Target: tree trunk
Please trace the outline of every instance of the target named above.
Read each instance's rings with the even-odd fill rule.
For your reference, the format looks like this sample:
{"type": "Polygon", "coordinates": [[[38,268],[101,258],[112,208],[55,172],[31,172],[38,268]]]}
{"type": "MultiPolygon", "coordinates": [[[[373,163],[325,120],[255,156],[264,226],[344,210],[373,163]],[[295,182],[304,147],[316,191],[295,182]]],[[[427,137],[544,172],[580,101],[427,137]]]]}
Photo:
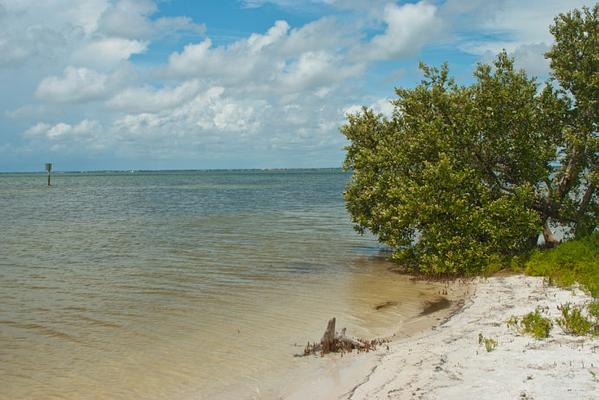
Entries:
{"type": "Polygon", "coordinates": [[[549,219],[546,219],[544,224],[543,225],[543,235],[546,247],[550,248],[554,247],[560,243],[560,242],[554,235],[549,225],[549,219]]]}
{"type": "Polygon", "coordinates": [[[590,203],[594,195],[596,189],[595,185],[591,183],[587,188],[581,200],[576,216],[576,222],[574,228],[575,237],[579,237],[585,234],[592,233],[595,228],[594,224],[589,224],[588,218],[585,218],[585,214],[590,203]]]}
{"type": "Polygon", "coordinates": [[[529,249],[533,249],[537,247],[538,246],[538,242],[539,236],[538,231],[534,236],[530,236],[528,240],[528,245],[529,249]]]}

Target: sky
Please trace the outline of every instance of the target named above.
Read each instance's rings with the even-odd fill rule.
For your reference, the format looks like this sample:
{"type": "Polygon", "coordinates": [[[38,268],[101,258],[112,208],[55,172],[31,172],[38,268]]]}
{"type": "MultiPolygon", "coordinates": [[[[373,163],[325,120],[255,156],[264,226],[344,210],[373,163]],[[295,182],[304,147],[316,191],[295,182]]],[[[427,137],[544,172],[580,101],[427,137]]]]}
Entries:
{"type": "Polygon", "coordinates": [[[582,0],[451,0],[439,1],[345,0],[232,0],[208,1],[154,0],[0,0],[0,172],[41,171],[45,162],[52,162],[56,171],[154,169],[291,168],[339,167],[344,159],[345,139],[339,130],[346,117],[364,105],[389,115],[395,87],[414,87],[422,78],[417,62],[439,65],[447,61],[452,75],[463,85],[472,81],[472,71],[478,62],[488,62],[503,48],[515,58],[517,65],[543,81],[549,77],[549,66],[543,55],[553,43],[548,27],[557,14],[595,2],[582,0]]]}

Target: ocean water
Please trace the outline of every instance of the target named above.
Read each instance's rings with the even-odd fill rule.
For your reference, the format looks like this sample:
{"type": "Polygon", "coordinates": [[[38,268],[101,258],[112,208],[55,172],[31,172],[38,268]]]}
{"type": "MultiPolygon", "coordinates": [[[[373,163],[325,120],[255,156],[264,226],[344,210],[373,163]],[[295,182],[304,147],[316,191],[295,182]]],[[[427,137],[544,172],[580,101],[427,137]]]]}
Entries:
{"type": "Polygon", "coordinates": [[[151,172],[54,173],[50,189],[43,174],[0,174],[0,399],[186,399],[255,397],[265,385],[276,389],[277,379],[289,374],[307,359],[294,357],[308,340],[319,340],[328,319],[333,316],[354,335],[368,337],[389,334],[395,325],[418,315],[425,301],[437,288],[432,284],[415,283],[391,272],[377,241],[354,233],[341,196],[350,174],[335,170],[303,170],[257,171],[187,171],[151,172]],[[390,301],[394,304],[376,311],[376,305],[390,301]]]}

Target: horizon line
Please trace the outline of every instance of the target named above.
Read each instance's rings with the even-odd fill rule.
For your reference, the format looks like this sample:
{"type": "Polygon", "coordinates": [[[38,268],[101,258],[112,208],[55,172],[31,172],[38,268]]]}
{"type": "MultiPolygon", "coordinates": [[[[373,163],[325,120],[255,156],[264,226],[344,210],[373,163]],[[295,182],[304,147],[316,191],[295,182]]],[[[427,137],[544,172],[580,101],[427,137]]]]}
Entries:
{"type": "MultiPolygon", "coordinates": [[[[200,172],[223,171],[279,171],[302,170],[344,170],[339,166],[334,167],[282,167],[250,168],[209,168],[191,169],[187,168],[181,169],[105,169],[75,170],[52,170],[52,173],[99,173],[122,172],[130,173],[145,172],[200,172]]],[[[45,170],[39,169],[41,170],[21,171],[0,171],[0,174],[47,174],[45,170]]]]}

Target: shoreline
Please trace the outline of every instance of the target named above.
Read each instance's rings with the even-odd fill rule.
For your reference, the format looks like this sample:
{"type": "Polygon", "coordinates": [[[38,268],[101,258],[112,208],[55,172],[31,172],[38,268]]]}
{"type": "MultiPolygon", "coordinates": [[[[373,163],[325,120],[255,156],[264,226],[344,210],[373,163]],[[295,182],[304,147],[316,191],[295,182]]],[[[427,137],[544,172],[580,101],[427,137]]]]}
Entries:
{"type": "Polygon", "coordinates": [[[451,308],[445,317],[435,313],[428,315],[439,320],[435,326],[423,329],[411,335],[405,335],[398,331],[398,338],[389,343],[389,351],[379,349],[373,354],[346,356],[332,360],[329,373],[316,381],[298,383],[280,398],[291,399],[311,398],[318,399],[456,399],[475,398],[498,399],[514,398],[529,399],[559,398],[564,399],[592,399],[599,389],[599,338],[588,336],[583,337],[567,335],[555,323],[547,339],[539,340],[521,334],[508,327],[505,322],[513,315],[520,316],[534,310],[536,306],[544,307],[549,317],[555,319],[559,313],[556,306],[567,302],[577,305],[587,304],[592,298],[577,288],[565,289],[546,285],[543,278],[517,275],[474,279],[468,284],[463,306],[451,308]],[[496,349],[488,353],[478,341],[479,333],[498,342],[496,349]],[[330,382],[337,376],[336,385],[330,382]]]}
{"type": "MultiPolygon", "coordinates": [[[[252,399],[277,399],[300,400],[308,398],[315,399],[346,399],[359,386],[366,382],[368,377],[377,367],[385,356],[391,353],[394,345],[417,337],[437,328],[462,310],[469,297],[473,294],[471,280],[452,280],[443,281],[436,299],[425,302],[422,310],[419,315],[389,329],[389,335],[380,338],[391,340],[388,344],[389,350],[384,345],[371,352],[357,354],[356,352],[349,354],[331,353],[324,356],[309,356],[305,357],[304,371],[299,373],[292,382],[288,382],[282,387],[272,393],[266,393],[252,397],[252,399]],[[434,310],[438,300],[449,300],[449,306],[434,310]]],[[[339,325],[343,327],[343,320],[339,325]]]]}

